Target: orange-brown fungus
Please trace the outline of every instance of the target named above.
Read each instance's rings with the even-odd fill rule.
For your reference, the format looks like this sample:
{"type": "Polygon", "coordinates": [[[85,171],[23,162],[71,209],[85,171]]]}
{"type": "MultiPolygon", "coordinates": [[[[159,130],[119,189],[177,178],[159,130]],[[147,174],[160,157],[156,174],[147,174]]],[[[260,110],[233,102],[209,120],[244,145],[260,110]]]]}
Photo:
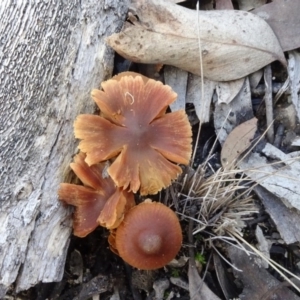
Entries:
{"type": "Polygon", "coordinates": [[[90,165],[112,158],[117,157],[107,171],[118,186],[136,192],[140,189],[141,195],[153,194],[170,185],[171,181],[176,178],[182,171],[180,167],[174,163],[188,164],[191,154],[191,128],[186,114],[184,110],[166,114],[166,110],[169,104],[173,102],[177,96],[169,86],[164,85],[160,82],[133,73],[129,74],[125,73],[102,83],[103,91],[97,90],[92,90],[92,97],[101,110],[101,115],[79,115],[74,124],[76,138],[82,139],[79,145],[80,150],[86,153],[86,162],[90,165]]]}
{"type": "Polygon", "coordinates": [[[85,236],[94,230],[99,224],[99,219],[103,216],[102,225],[109,228],[114,228],[118,226],[123,219],[125,212],[134,205],[134,199],[133,194],[116,187],[113,181],[109,178],[103,178],[102,174],[104,170],[104,164],[97,164],[92,166],[88,166],[85,161],[86,156],[82,153],[80,153],[74,157],[74,163],[69,164],[74,172],[82,182],[84,186],[72,184],[62,183],[58,192],[59,198],[62,201],[76,207],[74,214],[74,221],[73,223],[74,235],[81,237],[85,236]]]}
{"type": "Polygon", "coordinates": [[[116,233],[116,229],[110,231],[110,235],[108,236],[108,240],[109,246],[111,251],[115,253],[116,255],[120,255],[119,254],[116,247],[115,237],[116,233]]]}
{"type": "Polygon", "coordinates": [[[180,249],[182,242],[182,237],[181,226],[175,213],[169,207],[157,202],[150,202],[146,201],[132,208],[125,216],[124,220],[116,230],[116,233],[111,236],[111,246],[116,249],[122,259],[131,265],[139,269],[148,270],[160,268],[164,266],[174,258],[180,249]]]}
{"type": "Polygon", "coordinates": [[[124,218],[124,214],[132,208],[135,204],[133,193],[124,191],[117,187],[118,193],[113,194],[109,199],[105,205],[98,219],[97,220],[100,225],[108,229],[112,229],[117,228],[124,218]]]}

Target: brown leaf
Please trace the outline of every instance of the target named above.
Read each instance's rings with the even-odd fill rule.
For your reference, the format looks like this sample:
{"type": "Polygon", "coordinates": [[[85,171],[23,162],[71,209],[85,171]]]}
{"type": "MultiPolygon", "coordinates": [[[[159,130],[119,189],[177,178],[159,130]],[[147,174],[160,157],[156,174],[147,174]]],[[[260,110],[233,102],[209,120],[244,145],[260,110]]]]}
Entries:
{"type": "Polygon", "coordinates": [[[167,1],[157,0],[144,0],[140,1],[136,0],[132,2],[134,13],[139,18],[133,23],[126,22],[121,32],[111,35],[106,42],[121,55],[130,60],[143,63],[161,63],[175,66],[200,76],[198,37],[200,32],[203,61],[204,76],[209,79],[217,81],[223,81],[234,80],[245,76],[259,69],[275,60],[279,60],[285,64],[285,59],[278,40],[269,26],[264,20],[250,13],[232,10],[216,11],[199,11],[200,29],[197,25],[198,12],[179,6],[167,1]]]}
{"type": "Polygon", "coordinates": [[[214,124],[217,135],[219,141],[222,146],[227,138],[228,134],[236,127],[242,123],[254,117],[252,104],[251,99],[251,93],[249,81],[248,77],[247,77],[242,88],[236,96],[230,103],[226,104],[215,102],[215,106],[213,118],[214,118],[214,124]]]}
{"type": "Polygon", "coordinates": [[[249,255],[244,251],[233,246],[229,246],[228,249],[228,254],[232,262],[237,268],[242,270],[242,272],[238,272],[237,270],[233,269],[234,274],[243,284],[244,288],[241,295],[240,294],[240,299],[247,300],[276,299],[284,299],[295,300],[300,299],[292,291],[287,288],[288,285],[287,282],[280,282],[267,271],[254,263],[254,255],[249,255]]]}
{"type": "Polygon", "coordinates": [[[253,118],[236,127],[228,136],[223,146],[221,153],[221,162],[224,168],[232,165],[238,158],[251,144],[251,142],[257,129],[257,118],[253,118]]]}
{"type": "Polygon", "coordinates": [[[238,294],[237,289],[232,280],[231,274],[230,274],[228,270],[228,266],[225,262],[217,253],[213,253],[213,258],[214,266],[218,280],[219,283],[223,293],[226,299],[234,299],[238,298],[238,294]]]}
{"type": "Polygon", "coordinates": [[[233,10],[234,8],[231,0],[216,0],[216,9],[219,10],[223,10],[228,9],[233,10]]]}
{"type": "Polygon", "coordinates": [[[190,299],[199,300],[220,300],[220,298],[214,294],[214,292],[208,288],[206,284],[199,275],[198,271],[196,266],[194,257],[190,257],[189,262],[188,276],[189,280],[189,285],[190,299]]]}
{"type": "Polygon", "coordinates": [[[277,37],[282,47],[283,51],[288,51],[300,47],[300,20],[299,16],[300,8],[300,1],[290,0],[277,0],[262,6],[252,11],[252,12],[265,20],[270,26],[273,30],[277,37]]]}

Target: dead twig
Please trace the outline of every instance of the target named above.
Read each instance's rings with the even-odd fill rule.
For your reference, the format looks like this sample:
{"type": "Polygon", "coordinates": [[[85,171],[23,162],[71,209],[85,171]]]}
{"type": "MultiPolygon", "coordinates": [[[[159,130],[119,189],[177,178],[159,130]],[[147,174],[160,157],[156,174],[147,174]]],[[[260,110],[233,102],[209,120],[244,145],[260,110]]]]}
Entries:
{"type": "Polygon", "coordinates": [[[267,132],[267,138],[270,143],[273,143],[274,139],[274,127],[273,122],[274,118],[273,109],[272,88],[272,74],[271,65],[269,65],[265,67],[264,72],[264,78],[266,87],[264,99],[265,100],[266,112],[266,119],[268,128],[269,128],[267,132]]]}

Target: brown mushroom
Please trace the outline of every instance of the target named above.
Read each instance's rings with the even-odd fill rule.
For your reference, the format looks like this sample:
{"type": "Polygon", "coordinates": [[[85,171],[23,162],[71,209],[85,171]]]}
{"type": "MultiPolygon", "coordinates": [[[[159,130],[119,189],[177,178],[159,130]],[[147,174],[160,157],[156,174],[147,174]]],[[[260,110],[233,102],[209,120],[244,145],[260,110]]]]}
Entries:
{"type": "Polygon", "coordinates": [[[115,253],[117,255],[119,255],[118,251],[117,251],[115,239],[116,233],[116,229],[112,229],[114,230],[110,230],[110,235],[108,237],[108,243],[111,251],[115,253]]]}
{"type": "Polygon", "coordinates": [[[166,110],[169,104],[175,100],[177,95],[167,86],[157,81],[133,73],[118,76],[102,83],[103,91],[97,90],[92,90],[92,96],[101,111],[101,115],[79,115],[74,123],[75,137],[81,139],[79,149],[87,154],[86,163],[90,165],[112,158],[116,158],[107,170],[117,186],[136,192],[140,189],[141,195],[153,194],[170,185],[171,181],[176,178],[183,170],[175,163],[188,164],[191,154],[192,131],[187,116],[184,110],[166,114],[166,110]]]}
{"type": "Polygon", "coordinates": [[[129,71],[125,71],[113,76],[112,79],[119,81],[120,81],[122,77],[126,76],[130,76],[134,77],[138,76],[142,77],[142,78],[145,84],[150,78],[147,77],[141,74],[135,72],[129,71]]]}
{"type": "Polygon", "coordinates": [[[130,210],[135,204],[134,197],[131,192],[124,191],[120,188],[116,188],[117,192],[116,192],[109,198],[99,216],[97,222],[102,226],[108,229],[112,229],[117,228],[124,218],[124,214],[130,210]]]}
{"type": "Polygon", "coordinates": [[[62,183],[58,192],[59,198],[62,201],[75,207],[73,226],[73,232],[75,236],[83,237],[93,231],[97,226],[101,225],[110,228],[114,228],[118,226],[123,219],[124,213],[134,205],[134,198],[133,194],[116,187],[113,181],[109,177],[103,178],[102,174],[104,170],[105,164],[97,164],[89,167],[85,162],[86,155],[84,153],[80,153],[74,157],[74,162],[69,165],[85,186],[66,183],[62,183]]]}
{"type": "Polygon", "coordinates": [[[175,213],[169,208],[161,203],[149,201],[150,199],[132,208],[125,216],[123,221],[110,238],[111,247],[116,249],[121,258],[129,264],[139,269],[150,270],[160,268],[164,266],[174,258],[180,249],[182,242],[182,235],[180,223],[175,213]]]}

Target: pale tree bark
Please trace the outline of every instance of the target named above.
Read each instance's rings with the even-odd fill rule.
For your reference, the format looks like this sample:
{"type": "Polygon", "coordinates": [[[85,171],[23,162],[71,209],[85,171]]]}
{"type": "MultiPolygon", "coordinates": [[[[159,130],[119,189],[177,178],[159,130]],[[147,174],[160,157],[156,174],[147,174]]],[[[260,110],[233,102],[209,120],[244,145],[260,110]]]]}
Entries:
{"type": "Polygon", "coordinates": [[[14,281],[17,291],[27,289],[40,281],[44,282],[61,281],[64,269],[64,264],[71,232],[71,210],[62,206],[57,199],[57,190],[60,182],[62,182],[77,146],[73,133],[73,122],[78,113],[93,113],[95,108],[90,96],[91,89],[99,86],[100,82],[111,75],[113,64],[113,52],[105,45],[104,38],[121,28],[127,9],[127,1],[117,0],[75,0],[71,1],[57,0],[2,0],[0,6],[0,201],[0,298],[2,299],[8,288],[14,281]]]}

